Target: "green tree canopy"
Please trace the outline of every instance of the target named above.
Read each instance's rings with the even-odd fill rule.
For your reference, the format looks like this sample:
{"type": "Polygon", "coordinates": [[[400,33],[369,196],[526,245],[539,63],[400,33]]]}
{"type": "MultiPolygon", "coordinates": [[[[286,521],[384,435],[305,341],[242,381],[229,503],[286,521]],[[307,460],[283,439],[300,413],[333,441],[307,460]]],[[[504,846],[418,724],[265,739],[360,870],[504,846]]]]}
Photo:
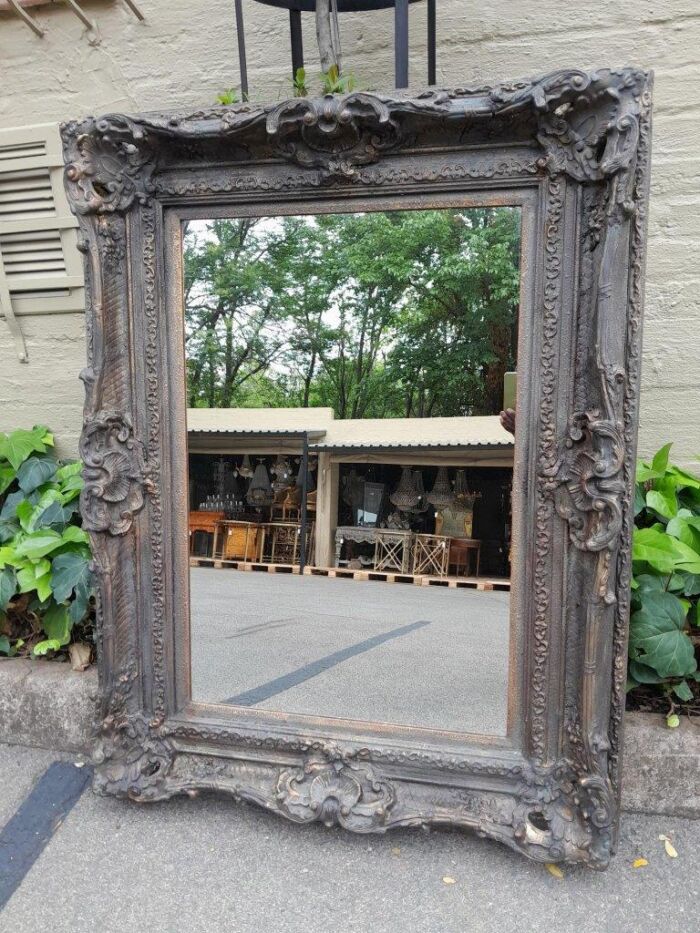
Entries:
{"type": "Polygon", "coordinates": [[[222,220],[190,226],[185,237],[185,321],[188,375],[188,398],[190,406],[331,406],[340,418],[456,415],[494,413],[501,409],[503,372],[515,368],[519,279],[519,211],[511,208],[481,208],[222,220]]]}

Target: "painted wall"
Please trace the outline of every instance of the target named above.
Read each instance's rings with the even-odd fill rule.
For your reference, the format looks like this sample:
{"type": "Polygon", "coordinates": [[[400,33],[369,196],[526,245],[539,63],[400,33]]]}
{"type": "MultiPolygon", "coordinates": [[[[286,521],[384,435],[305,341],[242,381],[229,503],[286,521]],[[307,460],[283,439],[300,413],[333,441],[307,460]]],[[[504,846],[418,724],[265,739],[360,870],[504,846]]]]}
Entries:
{"type": "MultiPolygon", "coordinates": [[[[584,0],[572,5],[556,0],[523,0],[516,4],[484,4],[475,0],[440,0],[438,7],[438,83],[458,86],[523,76],[567,66],[587,67],[633,64],[656,69],[654,144],[640,450],[647,455],[667,440],[674,440],[676,457],[690,466],[700,451],[700,379],[697,374],[700,343],[700,31],[700,7],[685,0],[618,0],[614,5],[584,0]]],[[[12,15],[0,14],[0,126],[14,126],[117,110],[135,111],[171,107],[196,107],[213,103],[218,92],[239,83],[232,0],[138,0],[148,20],[139,24],[123,3],[104,1],[82,4],[99,23],[99,44],[65,6],[31,10],[48,32],[41,40],[12,15]]],[[[30,353],[29,365],[18,363],[4,323],[0,321],[0,430],[44,420],[71,449],[79,431],[81,390],[76,380],[84,355],[81,315],[22,318],[30,353]]],[[[271,101],[289,95],[289,30],[285,12],[244,0],[251,97],[271,101]]],[[[341,26],[346,64],[364,88],[387,89],[393,84],[392,11],[343,16],[341,26]]],[[[425,80],[425,4],[411,7],[411,80],[418,88],[425,80]]],[[[315,75],[313,20],[306,16],[305,39],[310,73],[315,75]]]]}

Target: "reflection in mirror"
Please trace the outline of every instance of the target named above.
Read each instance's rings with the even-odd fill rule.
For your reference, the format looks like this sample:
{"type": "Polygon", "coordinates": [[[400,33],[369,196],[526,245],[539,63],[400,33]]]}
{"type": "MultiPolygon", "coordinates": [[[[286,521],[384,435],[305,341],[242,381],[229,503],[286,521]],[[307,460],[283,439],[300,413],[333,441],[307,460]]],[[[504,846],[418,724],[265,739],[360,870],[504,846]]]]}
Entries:
{"type": "Polygon", "coordinates": [[[188,414],[192,696],[199,701],[302,714],[497,735],[506,734],[510,641],[511,498],[520,272],[520,208],[482,207],[188,221],[184,226],[184,304],[188,414]]]}

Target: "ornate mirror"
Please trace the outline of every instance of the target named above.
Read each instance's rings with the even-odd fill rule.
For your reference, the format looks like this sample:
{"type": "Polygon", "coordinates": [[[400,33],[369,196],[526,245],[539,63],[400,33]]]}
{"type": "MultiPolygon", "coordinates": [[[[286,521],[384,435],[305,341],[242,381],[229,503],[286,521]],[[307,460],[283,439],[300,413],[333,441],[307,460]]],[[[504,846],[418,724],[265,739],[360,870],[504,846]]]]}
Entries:
{"type": "Polygon", "coordinates": [[[631,495],[636,435],[650,135],[650,75],[625,69],[557,72],[537,80],[395,98],[366,93],[131,117],[113,114],[63,126],[67,191],[81,227],[86,270],[89,359],[82,449],[86,482],[81,504],[99,578],[100,729],[95,751],[97,791],[144,802],[217,789],[300,823],[318,820],[359,832],[383,832],[393,827],[446,824],[474,830],[538,860],[606,866],[616,844],[630,575],[631,495]]]}

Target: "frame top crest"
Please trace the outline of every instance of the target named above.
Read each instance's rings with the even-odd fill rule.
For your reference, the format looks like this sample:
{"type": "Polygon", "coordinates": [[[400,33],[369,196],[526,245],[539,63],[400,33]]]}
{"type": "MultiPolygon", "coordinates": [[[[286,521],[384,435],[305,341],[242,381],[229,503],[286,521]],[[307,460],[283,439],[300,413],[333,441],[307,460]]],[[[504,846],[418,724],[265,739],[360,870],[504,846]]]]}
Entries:
{"type": "Polygon", "coordinates": [[[491,145],[537,142],[542,150],[541,167],[554,175],[564,173],[579,182],[596,181],[625,172],[633,160],[639,133],[639,116],[648,95],[649,74],[641,69],[601,70],[559,70],[537,79],[497,85],[428,91],[416,96],[392,96],[362,92],[316,98],[294,98],[269,107],[250,103],[193,112],[152,113],[133,117],[115,113],[62,125],[67,189],[73,210],[80,214],[126,211],[135,203],[146,203],[153,190],[152,176],[165,168],[194,167],[212,158],[233,164],[280,158],[320,172],[323,182],[352,178],[360,167],[378,161],[383,154],[399,150],[427,148],[437,130],[447,143],[457,146],[483,145],[485,133],[491,145]]]}

